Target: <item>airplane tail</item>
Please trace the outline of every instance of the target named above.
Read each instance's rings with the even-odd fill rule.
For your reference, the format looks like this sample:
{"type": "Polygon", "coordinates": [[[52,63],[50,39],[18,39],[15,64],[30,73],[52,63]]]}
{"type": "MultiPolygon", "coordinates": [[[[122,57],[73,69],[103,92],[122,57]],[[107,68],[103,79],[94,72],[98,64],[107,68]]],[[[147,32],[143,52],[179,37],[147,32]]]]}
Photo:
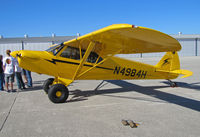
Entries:
{"type": "Polygon", "coordinates": [[[180,64],[179,57],[177,52],[167,52],[158,63],[156,66],[157,70],[155,71],[163,72],[167,72],[172,75],[173,75],[173,78],[175,78],[179,76],[180,74],[185,75],[180,78],[183,78],[188,77],[192,75],[193,74],[192,72],[188,70],[184,70],[180,69],[180,64]]]}

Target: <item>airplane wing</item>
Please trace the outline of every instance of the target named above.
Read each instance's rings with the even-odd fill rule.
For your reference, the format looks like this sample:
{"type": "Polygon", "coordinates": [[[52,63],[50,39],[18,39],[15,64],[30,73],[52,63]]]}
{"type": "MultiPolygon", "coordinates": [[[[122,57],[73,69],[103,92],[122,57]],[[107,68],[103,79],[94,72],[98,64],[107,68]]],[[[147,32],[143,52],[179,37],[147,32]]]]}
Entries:
{"type": "Polygon", "coordinates": [[[80,43],[82,49],[86,49],[90,42],[90,41],[94,41],[97,43],[93,51],[96,51],[98,54],[103,48],[103,53],[100,54],[103,56],[105,56],[109,54],[113,54],[117,52],[117,51],[121,51],[120,52],[116,54],[128,54],[141,53],[162,52],[177,51],[181,50],[181,46],[179,42],[177,40],[170,36],[161,32],[151,29],[143,27],[131,25],[129,24],[116,24],[109,26],[93,32],[69,41],[63,43],[77,48],[80,43]]]}

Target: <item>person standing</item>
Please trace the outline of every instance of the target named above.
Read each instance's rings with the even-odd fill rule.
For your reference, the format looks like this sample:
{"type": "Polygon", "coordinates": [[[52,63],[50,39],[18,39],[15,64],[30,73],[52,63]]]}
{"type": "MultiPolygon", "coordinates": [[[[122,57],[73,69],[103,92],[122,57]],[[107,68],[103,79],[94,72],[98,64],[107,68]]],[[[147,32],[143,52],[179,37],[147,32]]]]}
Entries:
{"type": "Polygon", "coordinates": [[[20,90],[26,89],[25,86],[24,81],[23,83],[22,75],[21,74],[22,70],[19,66],[19,64],[17,60],[18,59],[14,59],[15,63],[15,75],[17,83],[18,89],[17,91],[22,91],[20,90]]]}
{"type": "Polygon", "coordinates": [[[3,66],[3,62],[2,61],[3,57],[4,56],[0,55],[0,91],[3,91],[4,90],[3,86],[4,80],[4,75],[3,66]]]}
{"type": "Polygon", "coordinates": [[[9,84],[8,86],[9,80],[11,81],[10,86],[11,88],[11,92],[14,92],[13,87],[14,78],[15,66],[14,58],[10,56],[12,55],[10,55],[11,51],[10,50],[6,50],[6,56],[3,60],[3,66],[5,77],[5,84],[7,92],[8,92],[10,91],[9,88],[9,84]]]}
{"type": "Polygon", "coordinates": [[[28,81],[26,82],[28,82],[27,85],[30,89],[33,85],[32,84],[32,80],[31,71],[27,70],[25,70],[27,78],[28,81]]]}
{"type": "Polygon", "coordinates": [[[28,82],[26,74],[26,70],[22,68],[22,74],[24,78],[24,83],[27,84],[28,82]]]}

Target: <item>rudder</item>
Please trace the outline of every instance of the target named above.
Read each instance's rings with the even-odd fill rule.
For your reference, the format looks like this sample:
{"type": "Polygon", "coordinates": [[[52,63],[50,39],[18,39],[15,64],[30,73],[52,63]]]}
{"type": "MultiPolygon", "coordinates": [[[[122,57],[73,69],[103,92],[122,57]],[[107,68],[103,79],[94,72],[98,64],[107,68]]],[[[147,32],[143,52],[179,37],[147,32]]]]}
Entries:
{"type": "Polygon", "coordinates": [[[161,70],[169,71],[178,70],[180,69],[180,64],[179,57],[177,52],[166,52],[166,53],[162,58],[157,64],[156,67],[160,69],[161,70]]]}
{"type": "Polygon", "coordinates": [[[194,73],[188,70],[186,70],[180,69],[180,62],[179,57],[177,52],[167,52],[158,63],[156,66],[156,71],[161,72],[165,72],[169,74],[167,79],[172,79],[177,78],[180,74],[185,75],[180,78],[183,78],[188,77],[192,75],[194,73]]]}

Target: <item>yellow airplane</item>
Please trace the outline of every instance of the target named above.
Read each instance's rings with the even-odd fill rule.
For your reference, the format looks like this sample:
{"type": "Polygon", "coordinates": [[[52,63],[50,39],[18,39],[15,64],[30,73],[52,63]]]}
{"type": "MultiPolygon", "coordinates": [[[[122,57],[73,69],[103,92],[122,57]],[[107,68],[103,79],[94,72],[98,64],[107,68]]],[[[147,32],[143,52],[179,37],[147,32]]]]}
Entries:
{"type": "Polygon", "coordinates": [[[51,47],[45,51],[35,51],[25,50],[15,51],[11,53],[12,56],[18,59],[19,64],[22,68],[41,74],[45,74],[53,76],[55,78],[50,78],[45,81],[43,87],[50,100],[55,103],[62,103],[67,100],[69,93],[67,86],[75,80],[112,80],[135,79],[166,79],[170,81],[172,87],[176,86],[176,84],[169,80],[177,78],[180,74],[185,75],[181,77],[187,77],[192,75],[191,71],[180,69],[180,63],[177,51],[181,50],[181,46],[177,40],[168,35],[155,30],[143,27],[126,24],[115,24],[77,38],[51,47]],[[150,52],[167,52],[155,66],[120,58],[114,55],[118,54],[152,53],[150,52]]]}

